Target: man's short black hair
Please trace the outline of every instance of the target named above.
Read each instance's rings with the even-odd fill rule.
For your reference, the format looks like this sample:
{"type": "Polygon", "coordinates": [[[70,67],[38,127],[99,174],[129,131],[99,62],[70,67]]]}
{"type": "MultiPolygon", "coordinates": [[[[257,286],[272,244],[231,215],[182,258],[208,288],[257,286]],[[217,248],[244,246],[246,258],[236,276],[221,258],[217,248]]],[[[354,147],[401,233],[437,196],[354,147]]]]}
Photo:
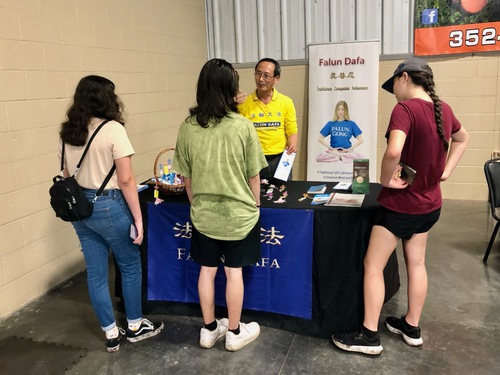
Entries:
{"type": "Polygon", "coordinates": [[[271,58],[263,58],[256,64],[255,69],[256,70],[257,70],[257,66],[262,62],[268,62],[274,64],[274,66],[275,66],[273,75],[274,77],[282,75],[281,74],[281,68],[279,63],[275,60],[271,58]]]}

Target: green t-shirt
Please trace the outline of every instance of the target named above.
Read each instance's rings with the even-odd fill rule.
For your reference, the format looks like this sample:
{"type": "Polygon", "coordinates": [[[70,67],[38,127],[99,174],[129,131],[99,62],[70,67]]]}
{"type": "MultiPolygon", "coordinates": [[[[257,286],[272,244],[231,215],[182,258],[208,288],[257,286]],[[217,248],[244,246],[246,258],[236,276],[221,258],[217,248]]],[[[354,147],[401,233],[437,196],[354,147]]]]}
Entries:
{"type": "Polygon", "coordinates": [[[248,184],[249,178],[257,175],[267,164],[253,125],[248,119],[236,113],[232,113],[218,124],[211,124],[205,129],[197,123],[195,118],[191,118],[181,124],[178,135],[173,164],[173,168],[182,175],[192,179],[192,190],[193,200],[190,211],[192,223],[199,232],[211,238],[225,240],[243,240],[258,221],[259,211],[255,204],[255,200],[248,184]]]}

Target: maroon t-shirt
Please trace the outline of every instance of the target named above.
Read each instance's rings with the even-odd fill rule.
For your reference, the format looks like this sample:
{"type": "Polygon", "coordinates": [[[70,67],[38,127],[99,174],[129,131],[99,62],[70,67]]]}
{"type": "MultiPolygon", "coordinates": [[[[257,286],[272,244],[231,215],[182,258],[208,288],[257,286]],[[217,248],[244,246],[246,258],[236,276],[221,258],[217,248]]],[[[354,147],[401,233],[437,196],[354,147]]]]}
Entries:
{"type": "MultiPolygon", "coordinates": [[[[401,156],[401,161],[416,170],[416,174],[413,184],[403,189],[393,189],[384,187],[379,195],[378,200],[381,205],[391,210],[402,213],[419,215],[432,212],[442,206],[442,197],[440,187],[440,178],[443,173],[447,154],[444,148],[444,144],[437,131],[434,114],[434,104],[421,99],[411,99],[397,104],[392,112],[386,136],[387,139],[391,130],[402,130],[406,135],[406,139],[401,156]]],[[[452,134],[460,130],[461,125],[454,115],[449,105],[441,101],[443,132],[445,139],[449,140],[452,134]]]]}

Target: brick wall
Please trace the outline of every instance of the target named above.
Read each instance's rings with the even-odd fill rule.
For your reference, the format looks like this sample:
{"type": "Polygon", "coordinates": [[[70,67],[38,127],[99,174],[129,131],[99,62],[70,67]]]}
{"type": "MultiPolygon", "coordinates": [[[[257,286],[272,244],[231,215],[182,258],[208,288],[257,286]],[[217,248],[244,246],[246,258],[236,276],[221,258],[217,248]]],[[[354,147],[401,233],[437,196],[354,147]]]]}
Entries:
{"type": "Polygon", "coordinates": [[[126,108],[126,128],[137,154],[132,159],[137,181],[151,177],[155,158],[161,149],[174,144],[178,127],[195,99],[195,88],[198,72],[207,58],[204,0],[71,0],[0,0],[0,181],[0,318],[6,316],[85,267],[77,238],[71,225],[56,219],[49,205],[48,189],[53,176],[58,173],[59,163],[57,158],[58,130],[79,80],[87,74],[99,74],[113,80],[126,108]]]}

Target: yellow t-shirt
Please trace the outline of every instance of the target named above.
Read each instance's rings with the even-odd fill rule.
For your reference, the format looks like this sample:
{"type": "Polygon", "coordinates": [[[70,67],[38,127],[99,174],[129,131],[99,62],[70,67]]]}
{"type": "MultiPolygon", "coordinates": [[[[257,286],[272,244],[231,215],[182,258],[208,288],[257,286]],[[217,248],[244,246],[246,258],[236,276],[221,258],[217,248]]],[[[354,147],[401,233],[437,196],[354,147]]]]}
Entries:
{"type": "Polygon", "coordinates": [[[251,120],[257,132],[261,146],[265,155],[273,155],[282,153],[286,149],[287,143],[287,138],[291,135],[298,133],[298,129],[296,117],[296,112],[292,99],[274,89],[272,98],[269,104],[266,105],[259,100],[255,91],[247,97],[246,101],[238,106],[240,114],[251,120]]]}

